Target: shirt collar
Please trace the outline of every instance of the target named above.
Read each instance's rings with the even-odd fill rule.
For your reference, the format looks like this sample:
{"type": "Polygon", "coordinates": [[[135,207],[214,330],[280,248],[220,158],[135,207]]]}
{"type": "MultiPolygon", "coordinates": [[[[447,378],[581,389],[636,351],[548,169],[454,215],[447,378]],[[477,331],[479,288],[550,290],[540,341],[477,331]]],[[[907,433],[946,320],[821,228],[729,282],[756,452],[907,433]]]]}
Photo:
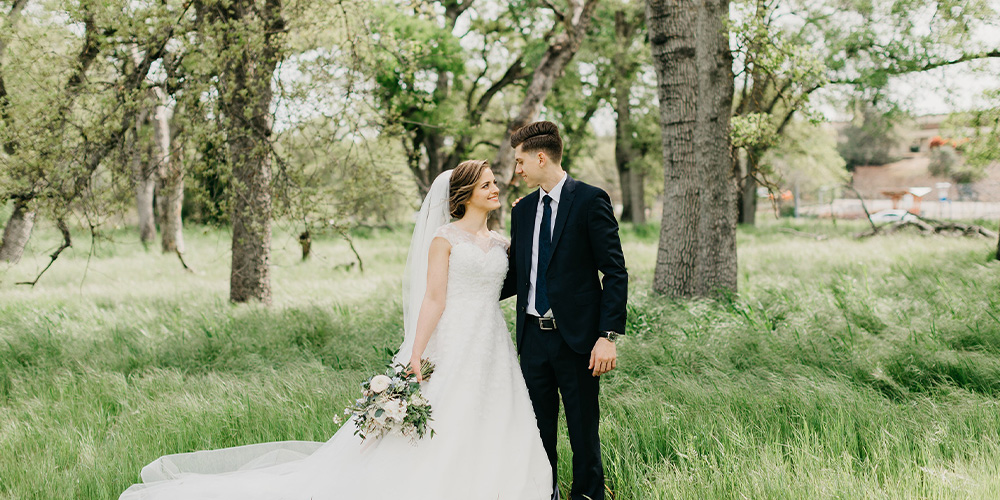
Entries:
{"type": "Polygon", "coordinates": [[[546,192],[540,185],[539,190],[539,198],[540,202],[546,194],[550,196],[557,204],[560,200],[562,188],[568,176],[564,171],[561,179],[553,188],[550,192],[546,192]]]}

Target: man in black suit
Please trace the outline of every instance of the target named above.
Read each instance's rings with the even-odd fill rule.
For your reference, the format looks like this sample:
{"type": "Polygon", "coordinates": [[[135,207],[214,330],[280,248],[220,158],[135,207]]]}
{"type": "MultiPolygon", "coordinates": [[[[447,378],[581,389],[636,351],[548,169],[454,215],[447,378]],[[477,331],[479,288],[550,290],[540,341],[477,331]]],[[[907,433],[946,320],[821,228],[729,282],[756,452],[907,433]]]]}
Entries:
{"type": "Polygon", "coordinates": [[[561,167],[562,143],[557,126],[550,122],[534,122],[512,133],[511,144],[515,149],[516,172],[530,187],[539,186],[539,190],[524,197],[512,210],[509,267],[502,297],[517,296],[517,318],[516,339],[522,370],[533,406],[542,440],[552,466],[555,485],[557,460],[556,451],[559,395],[563,401],[573,456],[573,481],[570,500],[601,500],[605,498],[604,476],[599,439],[599,376],[615,368],[617,360],[616,341],[625,328],[628,277],[612,205],[607,192],[569,177],[561,167]]]}

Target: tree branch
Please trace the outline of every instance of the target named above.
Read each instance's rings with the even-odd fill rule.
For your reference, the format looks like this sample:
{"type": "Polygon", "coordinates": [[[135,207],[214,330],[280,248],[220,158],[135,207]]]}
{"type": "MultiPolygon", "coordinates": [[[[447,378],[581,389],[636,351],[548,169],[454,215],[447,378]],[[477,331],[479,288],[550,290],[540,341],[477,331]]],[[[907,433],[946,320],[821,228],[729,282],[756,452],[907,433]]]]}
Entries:
{"type": "Polygon", "coordinates": [[[566,18],[564,13],[562,12],[554,5],[548,0],[542,0],[542,3],[548,8],[553,11],[560,23],[565,21],[566,18]]]}
{"type": "Polygon", "coordinates": [[[486,140],[481,140],[476,143],[472,145],[469,149],[472,150],[481,145],[486,145],[497,149],[501,146],[497,143],[486,140]]]}
{"type": "Polygon", "coordinates": [[[501,90],[505,87],[521,79],[525,78],[528,74],[523,71],[524,67],[523,56],[519,56],[511,65],[500,79],[488,88],[480,98],[478,102],[474,108],[469,110],[470,125],[475,126],[479,124],[485,111],[493,97],[501,90]]]}
{"type": "MultiPolygon", "coordinates": [[[[1000,49],[996,49],[986,52],[970,54],[964,54],[956,59],[933,62],[920,66],[913,66],[909,67],[905,65],[893,67],[886,69],[887,74],[894,76],[898,75],[922,72],[938,68],[976,60],[994,58],[1000,58],[1000,49]]],[[[863,85],[867,83],[862,79],[832,79],[827,83],[834,84],[857,85],[863,85]]]]}
{"type": "Polygon", "coordinates": [[[46,267],[39,273],[33,281],[27,282],[17,282],[16,285],[29,285],[33,288],[35,286],[41,277],[53,264],[62,252],[62,251],[71,246],[71,239],[69,230],[63,218],[59,217],[57,220],[57,226],[63,237],[62,245],[54,252],[50,256],[50,261],[46,267]]]}

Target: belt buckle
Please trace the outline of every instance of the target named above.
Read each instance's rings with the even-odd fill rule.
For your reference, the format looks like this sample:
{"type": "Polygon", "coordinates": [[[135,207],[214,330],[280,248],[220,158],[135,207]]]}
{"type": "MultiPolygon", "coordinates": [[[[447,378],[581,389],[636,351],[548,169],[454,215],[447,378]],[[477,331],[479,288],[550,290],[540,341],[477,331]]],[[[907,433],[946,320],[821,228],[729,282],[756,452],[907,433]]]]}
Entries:
{"type": "Polygon", "coordinates": [[[556,323],[554,318],[539,317],[539,328],[544,331],[549,331],[557,329],[556,323]]]}

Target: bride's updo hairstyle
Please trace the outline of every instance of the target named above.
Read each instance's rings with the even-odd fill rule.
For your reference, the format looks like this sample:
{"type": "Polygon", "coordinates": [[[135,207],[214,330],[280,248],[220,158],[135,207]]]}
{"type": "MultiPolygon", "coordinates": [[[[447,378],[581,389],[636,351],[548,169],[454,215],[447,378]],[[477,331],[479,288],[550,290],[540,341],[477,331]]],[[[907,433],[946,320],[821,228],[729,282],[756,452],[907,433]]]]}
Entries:
{"type": "Polygon", "coordinates": [[[485,160],[468,160],[459,164],[453,171],[450,178],[449,201],[450,216],[456,219],[461,219],[465,214],[466,208],[466,204],[470,199],[480,177],[485,169],[489,168],[489,163],[485,160]]]}

